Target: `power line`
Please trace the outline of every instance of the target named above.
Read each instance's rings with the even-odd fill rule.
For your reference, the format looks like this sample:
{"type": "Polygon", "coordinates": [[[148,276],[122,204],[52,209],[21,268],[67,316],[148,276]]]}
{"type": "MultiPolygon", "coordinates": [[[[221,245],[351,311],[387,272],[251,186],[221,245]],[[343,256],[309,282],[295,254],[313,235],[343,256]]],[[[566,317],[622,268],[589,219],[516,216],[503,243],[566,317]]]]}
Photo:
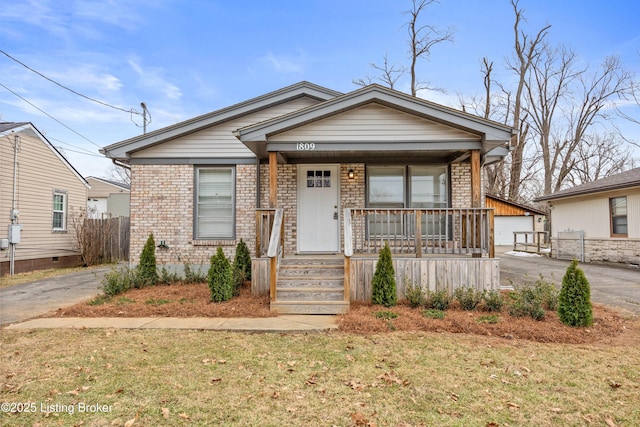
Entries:
{"type": "MultiPolygon", "coordinates": [[[[69,146],[79,150],[83,150],[84,154],[101,157],[104,157],[102,156],[97,154],[93,151],[87,149],[80,146],[63,141],[52,137],[48,137],[46,138],[52,141],[55,141],[63,145],[69,146]]],[[[64,148],[67,150],[69,149],[64,148]]],[[[80,153],[79,151],[77,152],[80,153]]]]}
{"type": "Polygon", "coordinates": [[[97,154],[89,153],[81,151],[74,150],[59,146],[55,146],[56,149],[61,150],[65,152],[71,152],[83,155],[90,156],[94,157],[105,158],[104,156],[97,154]]]}
{"type": "Polygon", "coordinates": [[[29,70],[37,74],[60,87],[88,100],[102,105],[110,108],[133,114],[142,114],[130,108],[129,110],[116,106],[107,103],[90,97],[80,93],[48,77],[17,59],[13,57],[4,51],[0,49],[0,52],[12,60],[18,63],[29,70]]]}
{"type": "Polygon", "coordinates": [[[38,107],[34,104],[12,90],[0,82],[0,86],[1,86],[16,96],[47,116],[58,123],[74,133],[92,144],[99,148],[103,148],[102,147],[78,132],[68,126],[45,111],[38,107]]]}

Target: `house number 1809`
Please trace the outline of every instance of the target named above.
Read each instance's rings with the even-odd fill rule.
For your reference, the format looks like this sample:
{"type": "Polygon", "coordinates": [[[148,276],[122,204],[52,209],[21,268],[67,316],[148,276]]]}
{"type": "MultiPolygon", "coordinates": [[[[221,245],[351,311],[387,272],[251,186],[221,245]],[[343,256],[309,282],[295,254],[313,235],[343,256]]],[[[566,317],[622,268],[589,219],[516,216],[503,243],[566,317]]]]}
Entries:
{"type": "Polygon", "coordinates": [[[297,143],[297,150],[300,151],[308,151],[315,150],[316,146],[315,147],[315,143],[297,143]]]}

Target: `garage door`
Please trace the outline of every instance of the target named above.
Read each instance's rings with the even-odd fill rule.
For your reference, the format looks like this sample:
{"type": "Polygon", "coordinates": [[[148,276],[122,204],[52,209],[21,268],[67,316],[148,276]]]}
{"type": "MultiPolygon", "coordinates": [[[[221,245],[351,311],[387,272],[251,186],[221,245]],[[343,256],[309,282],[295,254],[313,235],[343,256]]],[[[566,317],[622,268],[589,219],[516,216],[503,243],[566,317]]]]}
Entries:
{"type": "Polygon", "coordinates": [[[533,231],[533,216],[496,216],[494,221],[495,237],[495,245],[513,245],[513,231],[533,231]]]}

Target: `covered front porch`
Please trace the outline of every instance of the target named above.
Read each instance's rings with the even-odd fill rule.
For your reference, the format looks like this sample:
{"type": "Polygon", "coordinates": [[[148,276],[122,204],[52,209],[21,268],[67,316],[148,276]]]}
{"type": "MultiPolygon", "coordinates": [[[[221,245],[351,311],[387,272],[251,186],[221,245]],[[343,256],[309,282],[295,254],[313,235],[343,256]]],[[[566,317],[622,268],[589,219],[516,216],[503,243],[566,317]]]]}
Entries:
{"type": "Polygon", "coordinates": [[[410,285],[432,290],[472,287],[478,289],[496,289],[499,282],[498,261],[494,258],[493,237],[493,211],[482,207],[482,166],[505,156],[511,133],[510,128],[374,85],[330,100],[304,110],[237,130],[234,134],[260,158],[259,206],[256,212],[256,237],[252,276],[254,293],[270,292],[272,310],[290,313],[326,313],[347,311],[350,301],[368,301],[371,295],[371,282],[380,249],[387,243],[393,253],[399,299],[404,298],[404,286],[410,285]]]}

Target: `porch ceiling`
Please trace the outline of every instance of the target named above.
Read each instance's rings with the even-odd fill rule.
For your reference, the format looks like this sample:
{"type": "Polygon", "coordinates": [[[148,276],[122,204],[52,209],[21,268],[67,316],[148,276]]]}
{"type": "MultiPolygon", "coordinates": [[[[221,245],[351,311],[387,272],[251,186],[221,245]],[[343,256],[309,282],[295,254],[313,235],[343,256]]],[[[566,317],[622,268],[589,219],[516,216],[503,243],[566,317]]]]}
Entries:
{"type": "Polygon", "coordinates": [[[468,154],[468,150],[437,150],[435,151],[322,151],[316,152],[306,151],[278,152],[279,162],[286,163],[300,164],[305,163],[410,163],[414,164],[447,163],[465,158],[468,154]]]}

